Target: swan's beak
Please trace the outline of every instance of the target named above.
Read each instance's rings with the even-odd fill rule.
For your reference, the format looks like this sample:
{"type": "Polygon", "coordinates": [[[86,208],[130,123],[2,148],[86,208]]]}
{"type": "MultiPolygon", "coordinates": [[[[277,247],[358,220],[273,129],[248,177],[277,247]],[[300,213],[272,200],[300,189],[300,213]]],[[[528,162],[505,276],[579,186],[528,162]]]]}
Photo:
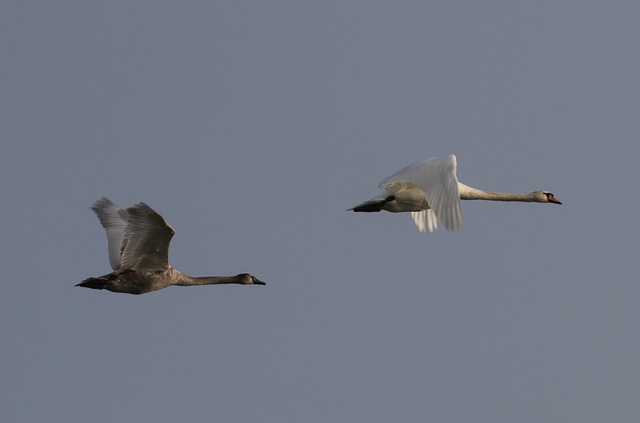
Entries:
{"type": "Polygon", "coordinates": [[[563,203],[558,200],[552,195],[550,195],[548,199],[548,201],[552,203],[561,205],[563,203]]]}
{"type": "Polygon", "coordinates": [[[266,285],[266,283],[260,280],[255,277],[253,277],[253,284],[260,285],[266,285]]]}

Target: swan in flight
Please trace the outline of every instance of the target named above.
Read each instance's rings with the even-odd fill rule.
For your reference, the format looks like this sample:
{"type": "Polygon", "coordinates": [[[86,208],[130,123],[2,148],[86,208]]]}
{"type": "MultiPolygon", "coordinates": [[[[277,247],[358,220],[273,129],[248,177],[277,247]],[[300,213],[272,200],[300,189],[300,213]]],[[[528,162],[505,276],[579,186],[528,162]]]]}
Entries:
{"type": "Polygon", "coordinates": [[[562,204],[551,192],[542,190],[524,194],[492,192],[473,188],[463,184],[457,180],[456,173],[457,164],[455,155],[448,156],[433,158],[413,164],[399,171],[380,182],[379,188],[385,192],[381,195],[372,198],[350,209],[356,212],[377,212],[384,210],[391,212],[410,212],[415,223],[421,232],[428,230],[432,233],[436,228],[439,220],[447,230],[456,230],[460,228],[463,222],[463,218],[460,205],[460,200],[480,200],[530,202],[562,204]]]}
{"type": "Polygon", "coordinates": [[[76,286],[133,294],[142,294],[168,287],[173,285],[182,286],[224,284],[265,285],[263,281],[248,273],[244,273],[233,276],[221,276],[193,277],[182,273],[171,267],[168,262],[169,244],[175,232],[158,213],[143,202],[126,209],[121,209],[107,198],[102,198],[93,205],[92,209],[97,215],[107,234],[109,258],[113,272],[99,277],[92,277],[84,280],[76,286]]]}

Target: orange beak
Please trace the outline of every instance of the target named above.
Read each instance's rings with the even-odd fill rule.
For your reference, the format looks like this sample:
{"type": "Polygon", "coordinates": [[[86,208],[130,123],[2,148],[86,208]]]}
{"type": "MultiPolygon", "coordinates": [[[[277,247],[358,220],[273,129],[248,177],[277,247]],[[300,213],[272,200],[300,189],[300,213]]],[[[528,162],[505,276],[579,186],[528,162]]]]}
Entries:
{"type": "Polygon", "coordinates": [[[561,205],[562,203],[558,200],[552,195],[551,194],[548,198],[548,200],[549,202],[561,205]]]}

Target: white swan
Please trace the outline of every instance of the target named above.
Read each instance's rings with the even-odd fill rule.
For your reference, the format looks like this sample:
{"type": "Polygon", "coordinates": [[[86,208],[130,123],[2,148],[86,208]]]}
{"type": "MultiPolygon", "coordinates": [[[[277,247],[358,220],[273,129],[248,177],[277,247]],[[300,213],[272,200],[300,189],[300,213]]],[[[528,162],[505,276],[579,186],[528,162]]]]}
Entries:
{"type": "Polygon", "coordinates": [[[415,223],[421,232],[428,230],[432,232],[436,229],[439,220],[447,230],[457,230],[464,223],[459,200],[479,200],[532,202],[562,204],[551,192],[541,190],[526,194],[504,193],[486,191],[470,187],[459,182],[456,176],[457,161],[454,154],[442,157],[432,158],[409,166],[399,171],[380,182],[379,188],[386,192],[349,209],[355,212],[378,212],[382,210],[393,212],[410,212],[415,223]]]}
{"type": "Polygon", "coordinates": [[[102,198],[93,205],[92,209],[97,215],[107,234],[110,265],[114,272],[98,277],[92,277],[84,280],[76,286],[134,294],[142,294],[174,285],[181,286],[224,284],[266,285],[266,284],[247,272],[234,276],[222,276],[194,277],[186,275],[171,267],[168,262],[169,243],[175,232],[160,215],[144,203],[139,203],[130,208],[121,209],[107,198],[102,198]]]}

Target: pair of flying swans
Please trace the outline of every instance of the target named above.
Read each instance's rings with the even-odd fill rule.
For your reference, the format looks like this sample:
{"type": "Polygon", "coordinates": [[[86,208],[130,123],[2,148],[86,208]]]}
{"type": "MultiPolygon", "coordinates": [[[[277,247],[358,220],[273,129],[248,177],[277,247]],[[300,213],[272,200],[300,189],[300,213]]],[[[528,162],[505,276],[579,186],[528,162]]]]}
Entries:
{"type": "MultiPolygon", "coordinates": [[[[160,215],[143,202],[130,208],[121,209],[105,197],[93,205],[92,209],[97,215],[107,234],[109,257],[113,272],[99,277],[88,278],[76,286],[134,294],[142,294],[174,285],[182,286],[222,284],[266,285],[253,275],[245,273],[234,276],[191,277],[176,270],[168,264],[169,243],[175,232],[160,215]]],[[[551,192],[542,190],[525,194],[503,193],[480,190],[460,183],[456,176],[456,156],[450,155],[431,159],[408,166],[385,179],[378,185],[385,193],[372,198],[350,209],[356,212],[409,212],[421,232],[436,230],[439,220],[447,230],[458,230],[463,222],[460,200],[480,200],[530,202],[562,204],[551,192]]]]}

